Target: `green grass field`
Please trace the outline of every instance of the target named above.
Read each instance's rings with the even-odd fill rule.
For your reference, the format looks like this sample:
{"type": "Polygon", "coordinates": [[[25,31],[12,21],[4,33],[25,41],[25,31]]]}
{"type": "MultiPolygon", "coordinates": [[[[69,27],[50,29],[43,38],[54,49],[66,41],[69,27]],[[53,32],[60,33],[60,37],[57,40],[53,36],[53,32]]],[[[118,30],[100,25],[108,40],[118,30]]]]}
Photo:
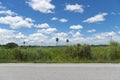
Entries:
{"type": "Polygon", "coordinates": [[[24,47],[10,48],[0,47],[0,63],[119,63],[120,61],[120,44],[116,42],[112,41],[108,46],[97,46],[83,45],[77,44],[79,45],[69,46],[53,47],[24,47]]]}

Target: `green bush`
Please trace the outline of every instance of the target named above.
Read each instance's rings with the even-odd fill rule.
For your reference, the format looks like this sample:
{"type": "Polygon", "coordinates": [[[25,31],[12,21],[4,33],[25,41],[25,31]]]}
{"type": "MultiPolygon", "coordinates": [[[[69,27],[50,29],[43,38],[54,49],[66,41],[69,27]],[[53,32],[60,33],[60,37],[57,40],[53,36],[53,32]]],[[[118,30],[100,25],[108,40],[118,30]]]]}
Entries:
{"type": "Polygon", "coordinates": [[[18,44],[11,42],[12,43],[8,43],[4,46],[7,48],[11,48],[10,49],[18,47],[18,44]]]}

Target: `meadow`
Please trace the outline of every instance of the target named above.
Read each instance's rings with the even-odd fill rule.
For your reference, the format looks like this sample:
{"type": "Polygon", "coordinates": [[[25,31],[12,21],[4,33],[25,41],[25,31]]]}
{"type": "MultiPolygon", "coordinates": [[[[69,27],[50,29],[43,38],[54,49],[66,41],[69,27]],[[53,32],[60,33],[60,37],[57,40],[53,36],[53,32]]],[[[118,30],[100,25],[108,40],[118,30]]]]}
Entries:
{"type": "Polygon", "coordinates": [[[59,46],[49,47],[37,47],[27,46],[11,48],[6,48],[5,46],[1,46],[0,49],[0,63],[119,63],[120,61],[120,43],[113,41],[111,41],[109,45],[103,46],[98,45],[98,46],[89,45],[85,44],[83,45],[79,44],[75,45],[59,46]]]}

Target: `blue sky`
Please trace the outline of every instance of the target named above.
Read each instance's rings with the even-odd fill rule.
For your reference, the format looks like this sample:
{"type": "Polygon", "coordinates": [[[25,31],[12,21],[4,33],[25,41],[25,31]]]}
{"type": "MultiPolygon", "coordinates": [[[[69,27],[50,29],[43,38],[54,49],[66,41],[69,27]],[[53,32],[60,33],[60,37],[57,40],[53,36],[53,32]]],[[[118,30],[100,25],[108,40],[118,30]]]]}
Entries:
{"type": "Polygon", "coordinates": [[[111,38],[111,35],[114,40],[120,41],[120,4],[119,6],[120,1],[118,0],[98,0],[94,1],[86,0],[18,0],[0,0],[0,35],[1,39],[0,40],[1,44],[5,44],[9,42],[15,42],[21,45],[23,41],[26,41],[28,45],[55,45],[55,40],[58,36],[59,40],[59,45],[63,45],[66,44],[66,39],[67,39],[71,40],[69,44],[75,44],[80,43],[85,44],[83,43],[94,44],[104,44],[108,43],[111,38]]]}

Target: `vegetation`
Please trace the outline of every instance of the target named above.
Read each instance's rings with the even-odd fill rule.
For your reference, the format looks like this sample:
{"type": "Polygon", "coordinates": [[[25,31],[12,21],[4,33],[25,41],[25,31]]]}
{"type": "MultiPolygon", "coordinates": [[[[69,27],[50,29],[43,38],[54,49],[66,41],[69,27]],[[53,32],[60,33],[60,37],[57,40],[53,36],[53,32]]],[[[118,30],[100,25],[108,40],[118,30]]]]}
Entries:
{"type": "Polygon", "coordinates": [[[11,42],[12,43],[8,43],[4,46],[7,48],[14,48],[18,47],[18,44],[11,42]]]}
{"type": "Polygon", "coordinates": [[[58,44],[59,38],[56,38],[56,46],[58,46],[58,44]]]}
{"type": "Polygon", "coordinates": [[[49,47],[18,47],[18,45],[14,43],[9,43],[4,46],[6,47],[1,46],[0,49],[0,60],[1,64],[3,62],[27,62],[44,63],[98,63],[96,62],[103,63],[111,63],[120,62],[120,44],[117,42],[113,41],[112,40],[108,46],[92,46],[85,44],[83,45],[79,44],[71,46],[65,46],[49,47]]]}

